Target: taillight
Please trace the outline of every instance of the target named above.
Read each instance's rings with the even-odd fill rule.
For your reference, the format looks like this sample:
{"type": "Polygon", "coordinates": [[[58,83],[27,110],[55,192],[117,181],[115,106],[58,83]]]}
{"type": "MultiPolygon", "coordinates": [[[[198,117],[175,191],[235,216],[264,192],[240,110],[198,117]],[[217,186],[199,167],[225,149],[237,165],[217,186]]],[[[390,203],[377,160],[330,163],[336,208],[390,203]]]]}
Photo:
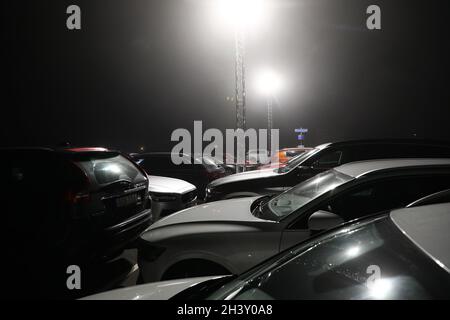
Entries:
{"type": "Polygon", "coordinates": [[[64,195],[64,200],[68,202],[70,204],[78,204],[85,203],[90,201],[90,194],[86,192],[75,192],[71,190],[68,190],[64,195]]]}

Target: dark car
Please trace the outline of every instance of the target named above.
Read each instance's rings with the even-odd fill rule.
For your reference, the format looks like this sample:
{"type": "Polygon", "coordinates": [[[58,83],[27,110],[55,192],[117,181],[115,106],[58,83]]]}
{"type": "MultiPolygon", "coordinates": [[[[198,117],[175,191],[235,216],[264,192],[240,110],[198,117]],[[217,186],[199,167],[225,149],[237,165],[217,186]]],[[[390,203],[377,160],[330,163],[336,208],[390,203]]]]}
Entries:
{"type": "Polygon", "coordinates": [[[354,161],[391,158],[450,158],[450,142],[415,140],[365,140],[363,141],[349,141],[323,144],[288,161],[284,167],[236,174],[216,180],[207,186],[205,200],[207,202],[219,200],[264,194],[275,194],[280,193],[297,184],[319,173],[343,164],[354,161]]]}
{"type": "Polygon", "coordinates": [[[214,180],[225,176],[225,169],[209,158],[195,158],[190,155],[183,155],[186,159],[186,163],[178,164],[174,164],[171,153],[163,152],[157,152],[153,153],[135,154],[131,157],[150,175],[153,175],[176,178],[187,181],[196,186],[199,199],[203,199],[205,195],[205,189],[208,183],[214,180]]]}
{"type": "MultiPolygon", "coordinates": [[[[71,291],[66,287],[67,269],[68,265],[76,265],[81,268],[83,293],[89,292],[101,283],[99,275],[92,273],[94,269],[98,270],[102,265],[110,265],[110,261],[115,258],[149,226],[150,218],[150,205],[148,193],[148,178],[143,170],[120,152],[97,148],[85,148],[57,150],[40,148],[22,148],[0,150],[2,193],[2,235],[6,238],[3,244],[7,249],[8,254],[3,267],[8,267],[11,273],[17,276],[11,285],[20,291],[20,283],[25,282],[44,297],[72,297],[82,293],[75,290],[71,291]]],[[[106,268],[100,274],[107,274],[106,268]]]]}

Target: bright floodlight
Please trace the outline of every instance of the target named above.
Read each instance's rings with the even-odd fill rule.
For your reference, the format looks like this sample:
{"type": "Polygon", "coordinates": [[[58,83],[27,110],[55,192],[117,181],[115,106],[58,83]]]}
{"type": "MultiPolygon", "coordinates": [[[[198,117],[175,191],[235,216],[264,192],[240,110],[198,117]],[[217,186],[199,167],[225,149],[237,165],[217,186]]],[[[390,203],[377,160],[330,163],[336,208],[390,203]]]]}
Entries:
{"type": "Polygon", "coordinates": [[[217,10],[218,14],[221,18],[226,24],[231,24],[232,27],[237,27],[242,28],[253,27],[261,23],[266,13],[267,9],[267,0],[215,0],[217,3],[217,10]]]}
{"type": "Polygon", "coordinates": [[[281,88],[282,84],[282,82],[280,78],[276,73],[271,70],[267,69],[268,70],[264,70],[257,76],[256,81],[256,86],[259,92],[264,95],[269,96],[276,95],[274,94],[278,93],[281,88]]]}

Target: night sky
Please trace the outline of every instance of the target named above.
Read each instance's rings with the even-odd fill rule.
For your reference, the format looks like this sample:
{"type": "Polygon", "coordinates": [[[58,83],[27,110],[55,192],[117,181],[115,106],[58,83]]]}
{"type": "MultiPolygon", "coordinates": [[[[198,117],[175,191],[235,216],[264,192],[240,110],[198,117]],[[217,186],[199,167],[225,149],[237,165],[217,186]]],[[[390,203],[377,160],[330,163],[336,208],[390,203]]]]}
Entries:
{"type": "MultiPolygon", "coordinates": [[[[235,128],[235,105],[225,98],[234,94],[234,36],[212,20],[204,0],[70,0],[16,1],[12,4],[2,3],[2,91],[1,146],[53,146],[63,141],[69,141],[75,145],[99,145],[135,152],[141,144],[148,150],[170,150],[174,143],[170,141],[171,132],[178,127],[193,130],[193,120],[202,120],[205,128],[235,128]],[[71,4],[80,5],[82,12],[82,31],[69,31],[66,27],[66,7],[71,4]]],[[[248,93],[247,106],[247,125],[257,129],[266,127],[265,101],[252,86],[252,78],[260,67],[270,66],[284,77],[285,86],[278,95],[274,113],[274,128],[280,128],[280,146],[296,146],[294,128],[305,127],[309,129],[305,144],[312,145],[336,140],[385,137],[404,138],[416,136],[421,138],[450,139],[449,117],[450,95],[448,86],[449,70],[449,30],[446,26],[450,12],[448,1],[352,0],[279,0],[274,3],[264,26],[248,34],[246,60],[248,93]],[[371,4],[380,5],[382,12],[382,30],[372,32],[366,28],[366,7],[371,4]]]]}

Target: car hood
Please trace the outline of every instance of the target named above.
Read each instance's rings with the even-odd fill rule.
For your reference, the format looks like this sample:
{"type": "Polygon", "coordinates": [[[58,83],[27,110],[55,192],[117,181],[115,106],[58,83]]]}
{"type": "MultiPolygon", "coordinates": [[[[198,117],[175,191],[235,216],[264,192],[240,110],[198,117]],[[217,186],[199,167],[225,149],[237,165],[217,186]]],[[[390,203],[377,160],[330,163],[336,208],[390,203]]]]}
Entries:
{"type": "Polygon", "coordinates": [[[260,197],[245,197],[247,198],[242,198],[219,201],[200,205],[179,211],[156,222],[150,226],[147,230],[151,230],[167,226],[178,224],[182,224],[202,222],[267,222],[267,220],[263,220],[256,217],[251,213],[251,206],[254,201],[260,197]]]}
{"type": "Polygon", "coordinates": [[[196,187],[190,183],[183,180],[173,178],[157,176],[150,175],[148,176],[149,182],[149,192],[172,193],[177,193],[182,194],[196,189],[196,187]]]}
{"type": "Polygon", "coordinates": [[[239,182],[248,180],[252,180],[261,179],[269,177],[281,175],[276,170],[271,168],[271,169],[251,171],[242,173],[234,174],[233,174],[229,176],[217,179],[211,182],[208,186],[213,188],[222,185],[230,183],[239,182]]]}
{"type": "Polygon", "coordinates": [[[171,280],[146,284],[108,291],[106,292],[93,295],[82,298],[81,300],[166,300],[191,287],[206,281],[225,277],[227,276],[209,276],[205,277],[201,277],[171,280]]]}

